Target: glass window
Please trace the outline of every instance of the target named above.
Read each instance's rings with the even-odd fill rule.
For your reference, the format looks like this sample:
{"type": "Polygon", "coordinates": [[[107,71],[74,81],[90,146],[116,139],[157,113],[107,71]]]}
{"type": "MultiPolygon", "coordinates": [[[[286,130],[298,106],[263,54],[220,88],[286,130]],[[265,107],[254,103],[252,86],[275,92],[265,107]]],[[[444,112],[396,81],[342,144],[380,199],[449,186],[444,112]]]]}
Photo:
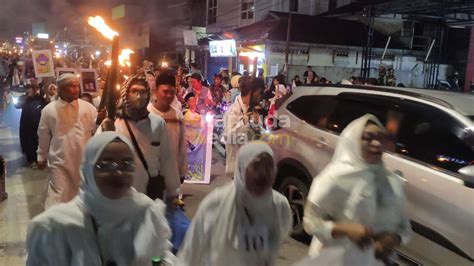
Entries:
{"type": "Polygon", "coordinates": [[[337,101],[335,96],[303,96],[290,103],[287,107],[289,111],[299,118],[312,125],[319,128],[326,128],[329,117],[334,110],[335,106],[337,105],[337,101]]]}
{"type": "Polygon", "coordinates": [[[463,140],[464,129],[463,125],[442,111],[430,106],[417,103],[408,103],[402,107],[403,117],[397,143],[397,152],[404,155],[443,169],[457,173],[463,167],[474,164],[474,154],[473,147],[463,140]]]}
{"type": "Polygon", "coordinates": [[[367,114],[371,114],[375,116],[384,124],[386,119],[387,109],[391,104],[386,97],[373,95],[350,93],[342,93],[337,96],[338,100],[337,105],[329,118],[327,125],[327,129],[338,133],[341,133],[346,126],[353,121],[367,114]]]}
{"type": "Polygon", "coordinates": [[[299,0],[290,0],[290,10],[293,12],[298,12],[299,6],[299,0]]]}
{"type": "Polygon", "coordinates": [[[217,0],[209,0],[208,3],[208,24],[213,24],[217,22],[217,0]]]}
{"type": "Polygon", "coordinates": [[[248,2],[243,2],[241,5],[241,19],[253,19],[254,17],[254,1],[246,1],[248,2]]]}

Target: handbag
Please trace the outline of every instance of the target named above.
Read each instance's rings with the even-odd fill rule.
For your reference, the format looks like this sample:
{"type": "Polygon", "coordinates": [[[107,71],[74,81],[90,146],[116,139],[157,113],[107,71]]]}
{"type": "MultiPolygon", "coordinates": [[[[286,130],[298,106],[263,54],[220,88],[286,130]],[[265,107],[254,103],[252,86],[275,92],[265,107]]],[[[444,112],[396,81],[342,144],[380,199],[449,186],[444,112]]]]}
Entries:
{"type": "Polygon", "coordinates": [[[163,200],[163,196],[165,188],[164,178],[163,177],[159,175],[155,177],[154,177],[150,175],[148,165],[144,156],[140,148],[135,136],[128,123],[127,120],[124,120],[128,131],[131,138],[136,151],[149,177],[146,191],[146,195],[149,197],[154,200],[158,198],[162,200],[163,200]]]}

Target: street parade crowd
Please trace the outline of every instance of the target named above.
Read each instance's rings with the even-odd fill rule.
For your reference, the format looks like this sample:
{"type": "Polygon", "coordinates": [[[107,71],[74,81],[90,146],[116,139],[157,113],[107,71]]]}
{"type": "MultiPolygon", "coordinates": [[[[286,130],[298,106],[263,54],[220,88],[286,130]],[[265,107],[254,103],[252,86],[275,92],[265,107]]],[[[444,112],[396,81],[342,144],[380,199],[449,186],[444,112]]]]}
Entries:
{"type": "MultiPolygon", "coordinates": [[[[188,68],[167,69],[155,68],[146,62],[122,81],[113,103],[103,101],[106,82],[100,81],[97,95],[81,94],[80,79],[73,73],[63,73],[52,81],[33,79],[24,81],[25,95],[19,97],[15,107],[22,110],[20,122],[20,139],[29,167],[47,171],[48,179],[43,211],[29,223],[27,238],[27,265],[85,265],[274,265],[282,242],[291,234],[293,222],[292,211],[287,199],[272,188],[277,173],[272,148],[259,138],[264,129],[264,117],[276,114],[276,104],[302,85],[333,84],[308,68],[301,78],[296,76],[289,83],[284,75],[277,75],[267,85],[261,73],[232,73],[222,68],[209,83],[194,63],[188,68]],[[234,178],[232,182],[213,191],[205,197],[191,222],[182,217],[183,200],[182,184],[189,170],[188,152],[193,149],[193,139],[203,137],[190,134],[207,117],[222,117],[223,126],[214,142],[223,142],[226,150],[226,174],[234,178]],[[185,223],[176,225],[178,217],[185,223]]],[[[402,180],[384,167],[381,159],[387,133],[384,127],[374,116],[367,114],[348,125],[341,135],[332,161],[313,182],[307,199],[303,224],[306,232],[313,237],[309,253],[298,265],[329,265],[321,262],[326,252],[334,248],[343,248],[351,257],[352,265],[389,265],[394,249],[409,240],[410,226],[404,211],[405,197],[402,180]]],[[[13,106],[10,95],[21,82],[16,59],[3,56],[5,63],[1,94],[3,113],[13,106]]],[[[354,77],[340,83],[347,84],[371,83],[354,77]]],[[[386,77],[384,82],[396,82],[386,77]]]]}

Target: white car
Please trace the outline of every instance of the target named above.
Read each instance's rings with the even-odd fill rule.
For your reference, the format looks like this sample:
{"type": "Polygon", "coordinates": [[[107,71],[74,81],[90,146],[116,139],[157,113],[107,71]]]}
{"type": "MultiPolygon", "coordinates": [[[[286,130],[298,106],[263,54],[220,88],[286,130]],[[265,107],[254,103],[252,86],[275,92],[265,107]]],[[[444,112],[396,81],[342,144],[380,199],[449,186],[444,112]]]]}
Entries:
{"type": "Polygon", "coordinates": [[[405,179],[408,201],[408,209],[414,234],[409,244],[400,248],[398,256],[410,265],[474,265],[474,95],[427,90],[345,85],[327,87],[294,87],[293,94],[277,106],[278,121],[267,133],[268,141],[275,153],[278,167],[278,173],[275,188],[287,197],[293,210],[295,226],[294,236],[303,236],[302,217],[305,202],[312,180],[330,161],[336,146],[340,132],[353,120],[367,113],[377,116],[392,135],[392,145],[384,155],[384,161],[387,167],[405,179]],[[284,117],[285,123],[287,127],[280,127],[284,117]]]}

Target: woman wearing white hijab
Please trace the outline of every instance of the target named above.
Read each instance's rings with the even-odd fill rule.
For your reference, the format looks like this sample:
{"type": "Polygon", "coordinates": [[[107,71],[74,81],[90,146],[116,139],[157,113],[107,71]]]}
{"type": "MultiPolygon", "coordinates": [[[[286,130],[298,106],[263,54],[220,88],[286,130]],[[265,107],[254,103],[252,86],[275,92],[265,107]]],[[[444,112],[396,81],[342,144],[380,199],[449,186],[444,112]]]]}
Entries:
{"type": "Polygon", "coordinates": [[[201,266],[264,265],[274,265],[281,242],[289,235],[292,227],[292,217],[288,201],[284,196],[271,189],[275,178],[275,165],[271,148],[263,142],[251,142],[241,147],[237,156],[237,165],[234,175],[234,182],[221,188],[216,189],[204,199],[199,208],[187,233],[182,249],[178,254],[179,265],[201,266]]]}
{"type": "MultiPolygon", "coordinates": [[[[362,247],[372,246],[365,252],[359,252],[359,256],[367,256],[387,263],[394,248],[407,241],[411,231],[409,221],[404,212],[405,198],[403,181],[384,167],[382,160],[386,135],[384,128],[374,115],[366,115],[349,124],[341,135],[332,162],[317,176],[312,184],[305,209],[304,228],[309,234],[314,236],[309,252],[309,256],[316,256],[326,248],[339,247],[350,250],[357,246],[362,247]]],[[[340,265],[356,265],[353,260],[348,264],[343,263],[340,265]]]]}
{"type": "Polygon", "coordinates": [[[92,138],[87,144],[81,167],[82,184],[79,195],[69,202],[60,204],[51,208],[34,218],[29,226],[27,240],[27,246],[28,254],[27,265],[42,265],[107,266],[151,265],[152,257],[157,256],[170,260],[174,259],[170,252],[171,244],[168,240],[171,233],[164,214],[165,205],[160,201],[153,201],[143,194],[136,192],[132,187],[135,169],[135,164],[133,154],[133,146],[126,137],[114,132],[105,132],[92,138]]]}

